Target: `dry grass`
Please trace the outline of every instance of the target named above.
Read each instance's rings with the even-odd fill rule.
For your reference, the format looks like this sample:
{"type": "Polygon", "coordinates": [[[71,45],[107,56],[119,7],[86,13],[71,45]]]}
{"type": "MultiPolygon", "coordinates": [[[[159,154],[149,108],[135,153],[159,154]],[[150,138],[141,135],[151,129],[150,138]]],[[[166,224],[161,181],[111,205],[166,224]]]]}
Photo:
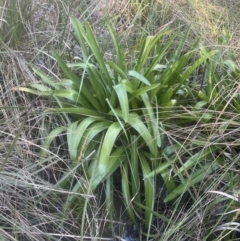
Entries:
{"type": "MultiPolygon", "coordinates": [[[[41,146],[44,139],[53,127],[59,126],[67,121],[63,116],[44,116],[44,110],[52,104],[40,97],[29,112],[25,123],[25,113],[31,105],[32,97],[15,91],[16,86],[39,81],[30,68],[32,63],[58,75],[59,74],[51,55],[50,48],[54,46],[60,52],[65,54],[78,53],[72,37],[69,16],[74,15],[83,21],[90,20],[96,27],[102,20],[103,16],[107,15],[115,21],[116,28],[127,44],[136,43],[136,39],[128,38],[133,35],[140,36],[155,32],[163,25],[173,21],[175,26],[179,23],[186,26],[190,26],[197,37],[210,46],[217,46],[217,38],[222,36],[223,27],[227,29],[232,37],[226,48],[232,48],[237,55],[238,62],[240,58],[238,53],[240,46],[239,40],[240,32],[239,19],[238,15],[240,7],[237,2],[229,1],[218,1],[196,0],[192,1],[178,0],[165,1],[161,0],[156,1],[156,15],[161,18],[145,19],[144,23],[138,21],[141,17],[141,9],[137,7],[136,1],[114,1],[100,0],[96,1],[69,0],[67,5],[65,1],[39,0],[0,0],[1,59],[0,82],[0,104],[1,108],[0,119],[0,169],[5,159],[9,155],[0,174],[0,240],[44,241],[49,240],[95,240],[100,240],[101,236],[106,240],[110,240],[102,231],[102,227],[107,223],[105,219],[107,210],[100,211],[100,206],[93,197],[89,213],[90,217],[86,221],[86,231],[83,238],[79,234],[79,220],[74,220],[75,214],[70,212],[66,214],[61,208],[62,203],[69,194],[56,188],[55,184],[62,174],[62,169],[69,164],[64,138],[60,138],[61,146],[56,142],[46,162],[42,162],[40,156],[41,146]],[[24,122],[23,130],[19,134],[18,131],[24,122]],[[12,145],[16,137],[16,145],[12,145]],[[29,7],[24,7],[24,2],[29,7]]],[[[190,230],[194,230],[197,225],[198,240],[203,240],[203,236],[208,232],[206,224],[202,223],[202,218],[207,210],[213,212],[212,217],[224,206],[220,201],[216,210],[203,209],[202,204],[208,204],[218,199],[215,195],[210,196],[202,196],[188,212],[180,214],[172,212],[177,224],[177,218],[182,215],[190,230]]],[[[167,135],[177,139],[183,134],[193,132],[189,138],[194,140],[198,132],[195,126],[180,130],[181,132],[173,131],[167,135]]],[[[176,229],[176,236],[172,236],[173,230],[169,227],[160,240],[183,240],[185,233],[176,229]]],[[[221,173],[216,173],[216,181],[211,186],[212,190],[220,189],[223,184],[221,173]]],[[[239,137],[238,131],[239,127],[235,127],[235,131],[225,135],[225,138],[239,137]]],[[[198,128],[205,128],[207,132],[212,126],[198,126],[198,128]]],[[[145,13],[147,17],[153,16],[151,11],[145,13]]],[[[237,168],[233,164],[225,168],[237,168]]],[[[229,113],[229,119],[236,118],[229,113]]],[[[216,128],[222,128],[219,123],[216,128]]],[[[207,184],[211,184],[211,179],[207,184]]]]}

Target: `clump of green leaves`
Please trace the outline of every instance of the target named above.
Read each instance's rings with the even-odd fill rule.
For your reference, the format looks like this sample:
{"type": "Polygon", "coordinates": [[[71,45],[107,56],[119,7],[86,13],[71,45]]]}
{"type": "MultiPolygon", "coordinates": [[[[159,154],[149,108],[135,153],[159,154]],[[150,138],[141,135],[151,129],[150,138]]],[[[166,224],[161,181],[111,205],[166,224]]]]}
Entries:
{"type": "MultiPolygon", "coordinates": [[[[143,218],[149,234],[152,222],[156,187],[156,175],[161,175],[168,193],[165,201],[175,200],[178,196],[187,191],[196,183],[202,180],[207,172],[212,171],[205,167],[200,170],[193,170],[190,175],[185,175],[200,157],[204,158],[210,154],[210,150],[190,158],[185,164],[181,163],[179,169],[175,169],[174,164],[177,160],[176,151],[188,153],[187,149],[182,149],[179,143],[172,145],[166,138],[166,130],[168,126],[163,121],[169,117],[179,103],[187,103],[187,96],[192,93],[186,93],[185,83],[196,68],[214,55],[215,51],[207,52],[191,64],[190,61],[197,46],[197,41],[188,52],[183,51],[189,32],[185,34],[179,45],[172,55],[167,54],[176,36],[170,31],[164,30],[154,36],[148,36],[138,50],[136,55],[131,56],[134,60],[132,65],[127,62],[128,57],[124,50],[119,44],[112,26],[106,20],[106,24],[115,50],[111,60],[107,61],[89,24],[82,25],[77,19],[71,18],[76,38],[81,50],[81,56],[75,57],[75,63],[66,63],[54,49],[53,54],[63,73],[61,81],[56,80],[40,70],[33,69],[42,80],[40,84],[32,83],[29,88],[21,87],[19,89],[33,94],[54,97],[60,108],[47,110],[51,113],[62,113],[71,115],[72,122],[67,126],[62,126],[52,131],[46,141],[43,150],[48,150],[53,139],[65,131],[67,136],[68,149],[72,162],[69,168],[58,182],[58,186],[77,194],[88,194],[94,192],[100,183],[106,182],[106,200],[111,207],[113,200],[113,181],[116,170],[120,168],[121,172],[121,190],[128,213],[134,223],[138,225],[138,219],[143,218]],[[171,174],[170,170],[174,170],[175,174],[181,177],[182,184],[178,185],[171,174]],[[164,45],[162,40],[168,35],[169,41],[164,45]],[[76,179],[76,173],[81,174],[76,179]]],[[[74,208],[84,210],[84,205],[77,195],[69,195],[65,205],[64,209],[74,208]]],[[[43,151],[42,158],[46,158],[47,152],[43,151]]]]}

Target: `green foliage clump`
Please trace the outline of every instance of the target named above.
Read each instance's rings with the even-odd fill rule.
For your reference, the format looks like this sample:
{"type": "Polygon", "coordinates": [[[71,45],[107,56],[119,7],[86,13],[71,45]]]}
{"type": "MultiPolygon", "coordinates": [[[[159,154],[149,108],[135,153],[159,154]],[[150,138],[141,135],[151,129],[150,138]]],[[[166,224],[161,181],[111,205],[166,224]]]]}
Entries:
{"type": "MultiPolygon", "coordinates": [[[[161,176],[164,187],[168,193],[164,200],[165,202],[176,201],[178,197],[188,192],[194,201],[200,196],[195,185],[203,180],[217,169],[220,162],[210,162],[211,154],[220,150],[219,146],[205,146],[202,150],[201,141],[196,140],[191,143],[181,140],[170,139],[167,133],[174,124],[185,125],[198,122],[207,123],[214,117],[209,113],[204,113],[197,114],[199,109],[206,105],[211,109],[213,105],[212,98],[217,95],[212,78],[217,82],[218,78],[212,59],[216,54],[216,50],[208,51],[202,47],[200,57],[196,57],[197,41],[187,52],[184,47],[190,31],[187,31],[176,49],[172,51],[172,43],[177,36],[171,31],[163,30],[155,36],[149,36],[143,42],[136,53],[126,54],[123,48],[119,43],[112,26],[107,20],[106,24],[115,50],[111,60],[106,59],[89,24],[82,25],[76,18],[71,18],[76,38],[82,54],[75,58],[74,63],[66,63],[56,51],[52,51],[55,58],[62,72],[61,81],[56,80],[42,71],[34,68],[35,73],[43,80],[40,84],[32,83],[28,88],[20,87],[19,89],[30,93],[54,98],[58,104],[58,108],[48,110],[49,113],[58,113],[69,114],[69,125],[60,127],[53,130],[46,140],[41,158],[45,158],[52,142],[60,133],[66,132],[69,154],[72,161],[69,168],[56,185],[75,194],[92,194],[101,183],[106,182],[106,199],[111,211],[113,207],[114,175],[119,168],[121,172],[121,190],[125,205],[130,218],[137,226],[139,217],[143,219],[149,234],[154,216],[171,223],[172,221],[154,212],[154,207],[156,192],[156,177],[161,176]],[[197,95],[187,84],[192,73],[201,65],[206,65],[207,87],[197,95]],[[188,108],[189,100],[194,107],[181,116],[176,116],[176,111],[184,106],[188,108]],[[163,38],[170,38],[164,45],[163,38]],[[135,60],[128,63],[128,57],[135,60]],[[182,117],[188,120],[182,124],[182,117]]],[[[69,195],[64,207],[65,211],[74,208],[86,211],[85,207],[88,201],[82,202],[78,195],[69,195]]]]}

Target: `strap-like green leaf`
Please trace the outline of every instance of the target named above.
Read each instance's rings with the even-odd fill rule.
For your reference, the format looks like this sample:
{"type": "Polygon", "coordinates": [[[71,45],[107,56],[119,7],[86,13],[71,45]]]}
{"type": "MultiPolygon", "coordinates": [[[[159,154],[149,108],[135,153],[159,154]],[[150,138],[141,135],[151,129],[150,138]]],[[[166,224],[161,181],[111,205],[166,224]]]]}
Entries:
{"type": "Polygon", "coordinates": [[[121,82],[124,84],[127,92],[132,93],[135,89],[135,88],[132,84],[128,79],[123,79],[121,82]]]}
{"type": "Polygon", "coordinates": [[[166,33],[162,32],[155,36],[148,36],[145,41],[144,41],[141,49],[140,54],[138,57],[138,61],[136,66],[135,69],[135,70],[139,72],[143,70],[144,68],[144,66],[148,58],[151,57],[150,54],[150,53],[152,50],[156,45],[159,41],[159,39],[166,33]]]}
{"type": "Polygon", "coordinates": [[[102,144],[101,149],[99,160],[98,169],[100,175],[105,175],[106,172],[108,168],[109,162],[109,158],[113,149],[113,147],[122,129],[121,125],[117,122],[116,122],[111,125],[110,126],[107,131],[102,144]]]}
{"type": "MultiPolygon", "coordinates": [[[[92,128],[87,129],[85,133],[85,140],[80,144],[88,146],[91,143],[96,142],[96,140],[94,138],[101,133],[105,134],[105,132],[109,127],[112,123],[113,122],[107,121],[99,121],[97,122],[92,124],[91,127],[92,128]]],[[[99,144],[98,142],[97,144],[99,144]]]]}
{"type": "Polygon", "coordinates": [[[54,88],[55,88],[55,84],[57,81],[44,72],[38,69],[34,68],[32,68],[35,73],[47,84],[53,87],[54,88]]]}
{"type": "Polygon", "coordinates": [[[185,182],[181,184],[170,193],[164,200],[164,202],[168,202],[172,200],[173,200],[187,191],[193,185],[203,180],[212,172],[218,167],[217,164],[212,164],[212,166],[207,165],[191,175],[191,182],[190,180],[186,180],[185,182]]]}
{"type": "Polygon", "coordinates": [[[161,84],[154,84],[150,86],[147,86],[140,88],[137,89],[129,95],[129,101],[131,101],[135,98],[149,91],[157,89],[161,87],[161,84]]]}
{"type": "Polygon", "coordinates": [[[94,109],[98,110],[102,110],[102,107],[95,97],[90,91],[84,83],[81,83],[81,81],[75,74],[65,63],[55,50],[52,50],[53,53],[59,65],[68,78],[70,78],[74,83],[75,87],[78,91],[78,95],[81,96],[82,100],[82,103],[84,99],[84,103],[89,103],[94,109]]]}
{"type": "Polygon", "coordinates": [[[76,114],[80,116],[86,116],[93,117],[101,119],[109,118],[108,117],[106,114],[99,112],[96,111],[91,109],[81,108],[73,107],[71,108],[62,108],[52,109],[48,109],[47,112],[52,113],[65,113],[76,114]]]}
{"type": "Polygon", "coordinates": [[[108,65],[115,71],[116,71],[117,74],[123,79],[127,79],[127,75],[125,73],[119,66],[114,63],[110,61],[109,60],[108,65]]]}
{"type": "Polygon", "coordinates": [[[105,21],[105,23],[107,27],[111,37],[112,41],[114,45],[117,57],[117,63],[122,72],[125,73],[127,69],[125,58],[125,55],[123,49],[119,44],[114,30],[112,26],[109,21],[105,21]]]}
{"type": "MultiPolygon", "coordinates": [[[[138,81],[139,85],[141,82],[144,83],[146,85],[150,86],[151,84],[143,75],[138,72],[134,70],[132,70],[128,72],[128,76],[134,77],[136,79],[140,81],[139,83],[138,81]]],[[[135,87],[137,87],[136,84],[135,87]]]]}
{"type": "MultiPolygon", "coordinates": [[[[129,159],[127,160],[130,168],[131,174],[130,180],[131,180],[131,192],[134,197],[134,201],[139,202],[141,202],[140,181],[141,183],[139,172],[139,159],[137,150],[139,143],[138,137],[133,135],[130,139],[130,155],[126,157],[129,159]]],[[[138,208],[139,213],[142,213],[142,210],[138,208]]]]}
{"type": "Polygon", "coordinates": [[[209,58],[216,54],[216,50],[212,50],[212,51],[206,54],[199,59],[194,62],[180,77],[180,82],[183,83],[185,82],[188,77],[189,79],[189,77],[198,66],[199,66],[209,58]]]}
{"type": "Polygon", "coordinates": [[[159,148],[160,146],[161,148],[161,138],[160,129],[158,125],[159,123],[159,118],[157,114],[157,110],[155,109],[159,108],[156,106],[154,110],[152,105],[153,104],[151,104],[148,96],[147,93],[145,93],[141,95],[141,97],[145,105],[145,109],[147,113],[147,116],[145,116],[146,122],[149,122],[150,127],[151,126],[153,137],[154,138],[153,140],[159,148]]]}
{"type": "Polygon", "coordinates": [[[213,153],[220,148],[216,146],[217,147],[212,146],[214,147],[204,149],[204,150],[198,152],[192,156],[186,161],[185,160],[184,166],[178,169],[178,173],[183,172],[185,171],[183,170],[189,170],[194,166],[195,166],[200,162],[205,162],[208,155],[212,154],[213,153]]]}
{"type": "MultiPolygon", "coordinates": [[[[159,62],[163,57],[166,53],[167,49],[168,50],[176,36],[174,35],[173,35],[170,40],[168,40],[167,44],[162,48],[161,48],[160,52],[157,53],[157,55],[152,62],[150,66],[145,73],[145,77],[148,79],[150,79],[151,72],[157,68],[163,68],[166,66],[164,65],[158,65],[159,62]]],[[[150,82],[153,84],[153,83],[151,80],[150,82]]]]}
{"type": "MultiPolygon", "coordinates": [[[[84,119],[81,123],[75,122],[70,125],[68,129],[67,134],[68,148],[70,156],[73,161],[73,162],[77,162],[79,159],[79,145],[83,137],[86,130],[96,119],[94,118],[89,117],[89,118],[84,119]]],[[[80,148],[82,148],[81,146],[80,148]]],[[[81,156],[80,158],[82,158],[81,156]]]]}
{"type": "Polygon", "coordinates": [[[48,136],[47,137],[47,138],[44,143],[43,148],[41,152],[41,156],[42,158],[46,158],[47,154],[47,153],[49,150],[50,144],[52,143],[53,139],[54,139],[61,133],[65,131],[66,131],[66,127],[59,127],[50,132],[48,136]]]}
{"type": "Polygon", "coordinates": [[[122,170],[122,191],[123,197],[125,204],[127,212],[132,221],[137,225],[137,222],[134,213],[132,202],[133,201],[131,195],[130,196],[130,191],[129,182],[130,184],[129,175],[129,167],[127,162],[124,162],[122,170]]]}
{"type": "Polygon", "coordinates": [[[87,72],[86,78],[90,83],[90,85],[85,85],[91,87],[93,92],[94,92],[95,96],[101,104],[104,110],[107,110],[107,104],[105,100],[109,95],[107,90],[107,86],[105,84],[103,78],[105,77],[101,75],[101,71],[94,65],[90,63],[72,63],[74,64],[70,64],[66,65],[69,67],[82,68],[87,72]]]}
{"type": "Polygon", "coordinates": [[[91,50],[92,53],[96,59],[99,65],[100,65],[101,71],[103,71],[104,77],[106,81],[106,83],[105,84],[110,86],[112,85],[112,81],[109,74],[106,66],[105,63],[102,52],[101,51],[96,39],[90,26],[88,23],[85,23],[85,27],[86,31],[85,32],[81,24],[76,18],[72,17],[71,16],[71,20],[76,34],[77,34],[78,38],[81,42],[82,45],[83,40],[82,42],[83,38],[91,50]]]}
{"type": "Polygon", "coordinates": [[[29,86],[31,87],[38,90],[38,91],[42,92],[46,91],[47,92],[51,91],[51,88],[48,87],[44,85],[35,83],[33,83],[29,86]]]}
{"type": "Polygon", "coordinates": [[[97,168],[99,167],[98,164],[96,169],[92,168],[91,179],[90,181],[91,189],[94,191],[99,184],[111,176],[126,158],[124,154],[125,150],[124,150],[123,146],[121,146],[111,153],[111,156],[108,157],[108,163],[105,167],[104,165],[104,172],[103,169],[102,169],[97,168]]]}
{"type": "Polygon", "coordinates": [[[85,63],[89,59],[90,55],[84,40],[83,36],[85,33],[85,32],[82,26],[76,18],[72,17],[71,18],[70,17],[71,21],[71,22],[76,36],[79,42],[79,46],[81,47],[81,51],[83,56],[83,60],[85,63]]]}
{"type": "Polygon", "coordinates": [[[128,121],[129,109],[129,102],[127,92],[124,84],[120,83],[120,84],[113,86],[114,89],[118,97],[118,101],[121,107],[122,113],[123,118],[126,123],[128,121]]]}
{"type": "Polygon", "coordinates": [[[193,53],[188,53],[180,57],[173,63],[169,62],[166,69],[165,70],[161,77],[161,84],[164,85],[173,85],[179,82],[179,77],[180,79],[181,74],[186,66],[192,54],[193,53]]]}
{"type": "MultiPolygon", "coordinates": [[[[144,184],[145,202],[145,206],[151,210],[153,210],[155,201],[155,185],[154,178],[152,177],[147,177],[151,171],[151,170],[145,156],[144,155],[140,153],[139,155],[141,164],[141,168],[143,173],[144,180],[144,184]]],[[[153,213],[146,210],[145,213],[145,218],[146,224],[148,227],[148,232],[150,232],[150,228],[152,223],[153,213]]]]}
{"type": "Polygon", "coordinates": [[[145,142],[143,143],[146,144],[148,146],[153,156],[156,157],[158,153],[158,150],[156,145],[155,144],[153,136],[150,133],[143,121],[136,115],[131,114],[130,113],[128,122],[131,127],[136,130],[138,134],[142,137],[145,142]]]}

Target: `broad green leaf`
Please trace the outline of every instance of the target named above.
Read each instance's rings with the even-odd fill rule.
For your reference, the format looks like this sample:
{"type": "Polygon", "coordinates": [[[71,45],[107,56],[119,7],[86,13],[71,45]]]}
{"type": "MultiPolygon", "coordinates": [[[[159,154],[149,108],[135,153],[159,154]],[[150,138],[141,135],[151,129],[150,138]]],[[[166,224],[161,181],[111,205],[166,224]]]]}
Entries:
{"type": "Polygon", "coordinates": [[[84,145],[89,146],[89,144],[95,142],[93,141],[97,141],[93,139],[102,132],[104,134],[105,132],[109,127],[112,123],[113,122],[103,121],[99,121],[97,122],[92,124],[91,127],[92,128],[87,129],[84,136],[85,136],[85,140],[80,144],[84,145]]]}
{"type": "Polygon", "coordinates": [[[194,139],[192,140],[191,140],[194,145],[205,147],[206,145],[206,140],[200,140],[194,139]]]}
{"type": "Polygon", "coordinates": [[[119,68],[116,64],[110,61],[109,60],[108,65],[115,71],[116,71],[117,74],[123,79],[127,79],[127,76],[123,70],[119,68]]]}
{"type": "Polygon", "coordinates": [[[73,107],[71,108],[65,108],[49,109],[46,111],[49,113],[65,113],[76,114],[80,116],[85,116],[94,117],[100,119],[107,119],[108,116],[106,114],[99,112],[98,112],[94,110],[82,108],[73,107]]]}
{"type": "Polygon", "coordinates": [[[157,107],[158,109],[157,105],[154,110],[153,107],[151,103],[150,102],[148,95],[145,93],[141,95],[141,97],[145,105],[147,116],[145,116],[146,122],[150,122],[151,127],[154,140],[153,140],[160,149],[161,145],[161,137],[160,130],[158,126],[159,121],[157,113],[157,107]]]}
{"type": "Polygon", "coordinates": [[[171,100],[173,96],[173,89],[170,85],[169,89],[168,87],[165,92],[160,96],[159,95],[160,99],[159,97],[158,102],[160,105],[164,105],[163,106],[168,104],[171,100]]]}
{"type": "Polygon", "coordinates": [[[161,71],[167,68],[167,65],[157,64],[153,66],[155,67],[152,69],[160,72],[163,72],[161,71]]]}
{"type": "Polygon", "coordinates": [[[123,197],[125,204],[127,212],[129,216],[134,223],[136,226],[137,224],[137,222],[133,211],[132,198],[130,194],[130,190],[129,183],[130,183],[129,176],[129,167],[127,162],[125,162],[123,163],[122,172],[122,191],[123,197]]]}
{"type": "MultiPolygon", "coordinates": [[[[158,154],[158,149],[155,142],[153,141],[154,139],[153,137],[144,123],[144,119],[143,122],[140,117],[135,113],[130,113],[129,116],[128,124],[134,129],[138,132],[137,133],[143,138],[144,142],[145,140],[144,144],[148,146],[150,151],[155,158],[158,154]]],[[[123,118],[122,114],[120,110],[114,109],[116,110],[114,110],[118,117],[123,118]]],[[[109,114],[113,115],[114,114],[110,112],[109,114]]]]}
{"type": "Polygon", "coordinates": [[[73,151],[72,146],[74,143],[76,134],[76,130],[79,123],[79,121],[75,121],[77,122],[74,122],[68,127],[67,132],[67,136],[68,150],[71,158],[75,163],[76,161],[77,151],[76,147],[73,151]]]}
{"type": "Polygon", "coordinates": [[[107,27],[111,37],[112,41],[114,45],[117,57],[117,63],[120,69],[125,73],[127,68],[126,65],[125,56],[124,56],[125,54],[123,48],[120,46],[119,45],[117,38],[112,25],[111,25],[109,21],[105,21],[105,23],[107,27]]]}
{"type": "Polygon", "coordinates": [[[123,118],[126,123],[128,121],[129,109],[129,102],[125,86],[123,86],[125,85],[121,83],[112,87],[114,88],[114,89],[118,97],[118,100],[121,107],[122,113],[123,118]]]}
{"type": "Polygon", "coordinates": [[[102,144],[101,149],[99,160],[98,169],[99,173],[104,176],[108,168],[108,165],[110,165],[109,160],[113,147],[117,140],[118,136],[122,130],[122,129],[121,125],[117,122],[116,122],[111,125],[110,126],[107,131],[102,144]]]}
{"type": "MultiPolygon", "coordinates": [[[[111,175],[106,179],[105,184],[106,182],[105,191],[106,208],[108,211],[107,217],[109,217],[111,221],[112,220],[114,219],[115,208],[114,205],[114,183],[113,176],[111,175]]],[[[112,230],[114,229],[113,224],[112,222],[111,226],[112,230]]]]}
{"type": "Polygon", "coordinates": [[[60,81],[55,83],[54,85],[57,86],[64,86],[73,87],[73,82],[69,79],[63,79],[60,81]]]}
{"type": "Polygon", "coordinates": [[[57,82],[59,81],[57,81],[44,72],[38,69],[34,68],[32,68],[33,70],[42,80],[43,81],[47,84],[53,87],[54,89],[55,87],[55,83],[57,82]]]}
{"type": "MultiPolygon", "coordinates": [[[[37,69],[33,68],[34,72],[41,78],[41,80],[52,87],[52,89],[59,89],[61,86],[64,87],[66,86],[73,87],[74,85],[73,81],[70,79],[65,79],[59,80],[59,81],[54,79],[47,74],[42,71],[41,71],[37,69]]],[[[32,87],[32,84],[31,85],[32,87]]]]}
{"type": "Polygon", "coordinates": [[[202,109],[204,107],[209,103],[207,101],[203,100],[204,101],[199,101],[195,106],[196,110],[202,109]]]}
{"type": "Polygon", "coordinates": [[[111,91],[111,95],[110,99],[106,98],[105,100],[108,105],[108,107],[112,108],[110,109],[116,108],[117,105],[118,107],[118,97],[116,92],[112,89],[111,91]]]}
{"type": "Polygon", "coordinates": [[[135,98],[149,91],[157,89],[162,85],[159,84],[154,84],[150,86],[144,86],[146,87],[139,88],[132,92],[129,96],[129,101],[131,101],[135,98]]]}
{"type": "Polygon", "coordinates": [[[123,131],[127,140],[128,140],[128,136],[126,132],[126,129],[124,127],[124,123],[120,120],[124,118],[124,115],[123,117],[122,112],[120,116],[119,115],[119,109],[114,109],[112,105],[111,104],[108,99],[106,100],[109,105],[111,109],[110,113],[114,113],[113,114],[117,120],[123,131]]]}
{"type": "Polygon", "coordinates": [[[107,178],[111,176],[122,163],[122,162],[126,160],[126,155],[125,157],[126,152],[123,146],[119,146],[115,151],[111,153],[109,160],[109,164],[108,164],[106,173],[105,178],[107,178]]]}
{"type": "Polygon", "coordinates": [[[145,142],[144,144],[148,146],[153,156],[153,157],[157,157],[158,153],[158,149],[156,145],[155,146],[154,138],[150,133],[146,126],[140,118],[136,115],[131,114],[130,113],[128,122],[131,127],[134,128],[143,139],[145,142]]]}
{"type": "Polygon", "coordinates": [[[85,32],[82,26],[76,18],[72,17],[70,18],[74,31],[74,32],[78,40],[79,44],[79,45],[81,48],[82,55],[84,63],[85,62],[87,62],[88,58],[89,60],[90,54],[84,40],[83,36],[85,33],[85,32]]]}
{"type": "MultiPolygon", "coordinates": [[[[139,161],[137,149],[139,144],[139,141],[136,135],[131,135],[130,142],[130,155],[127,156],[128,160],[128,164],[130,168],[131,174],[130,181],[131,179],[131,192],[134,197],[134,200],[137,202],[141,202],[140,182],[139,167],[139,161]]],[[[138,210],[140,214],[143,211],[139,210],[138,210]]]]}
{"type": "Polygon", "coordinates": [[[215,115],[208,113],[203,113],[199,118],[200,121],[202,122],[206,122],[210,121],[213,117],[215,115]]]}
{"type": "Polygon", "coordinates": [[[228,59],[224,61],[224,64],[229,67],[229,69],[233,72],[240,74],[240,70],[237,65],[238,64],[230,59],[228,59]]]}
{"type": "Polygon", "coordinates": [[[124,78],[121,82],[124,84],[127,91],[127,92],[131,93],[135,91],[135,89],[131,82],[129,80],[125,79],[124,78]]]}
{"type": "MultiPolygon", "coordinates": [[[[74,207],[75,207],[77,201],[78,205],[78,209],[81,205],[83,209],[84,198],[84,194],[87,194],[86,186],[85,184],[85,180],[79,177],[75,185],[71,188],[70,192],[72,193],[67,196],[67,200],[64,203],[64,211],[67,212],[69,211],[69,208],[74,207]],[[81,195],[76,195],[76,194],[80,194],[81,195]],[[81,202],[83,203],[80,203],[81,202]]],[[[73,173],[72,169],[70,173],[73,174],[73,173]]],[[[78,211],[82,211],[81,209],[78,211]]]]}
{"type": "Polygon", "coordinates": [[[44,91],[48,92],[52,91],[51,88],[50,88],[46,86],[41,84],[34,83],[30,85],[30,87],[35,89],[41,92],[46,92],[44,91]]]}
{"type": "MultiPolygon", "coordinates": [[[[77,92],[71,89],[61,89],[59,90],[53,90],[51,93],[52,96],[54,96],[68,99],[69,100],[70,100],[77,105],[78,102],[84,101],[85,100],[81,98],[77,92]]],[[[44,91],[43,94],[44,95],[46,95],[44,91]]]]}
{"type": "Polygon", "coordinates": [[[215,86],[215,78],[213,78],[217,75],[215,75],[215,71],[217,71],[216,62],[212,61],[207,61],[206,65],[205,76],[207,84],[206,93],[206,94],[209,98],[209,100],[213,99],[217,94],[215,86]]]}
{"type": "Polygon", "coordinates": [[[106,167],[104,170],[104,172],[98,168],[98,164],[96,169],[92,168],[90,169],[92,170],[90,183],[92,191],[94,191],[99,184],[104,181],[111,176],[122,163],[126,158],[126,157],[124,154],[125,151],[123,146],[121,146],[114,151],[113,151],[109,157],[107,166],[106,167]]]}
{"type": "Polygon", "coordinates": [[[106,66],[103,56],[103,53],[102,53],[99,45],[96,39],[92,30],[91,26],[86,22],[85,24],[86,34],[86,35],[82,36],[86,39],[85,40],[91,49],[93,54],[97,60],[102,70],[105,75],[105,77],[109,80],[109,84],[111,84],[111,80],[108,72],[106,66]]]}
{"type": "MultiPolygon", "coordinates": [[[[141,166],[141,169],[143,173],[144,183],[145,202],[145,206],[150,209],[152,210],[154,209],[155,197],[155,185],[154,178],[152,177],[147,177],[151,171],[147,161],[144,155],[140,154],[139,154],[141,166]]],[[[145,217],[146,225],[148,226],[148,230],[150,233],[150,229],[152,222],[153,215],[152,212],[145,211],[145,217]]]]}
{"type": "Polygon", "coordinates": [[[175,158],[171,158],[173,159],[171,162],[167,161],[169,162],[160,163],[158,167],[156,167],[156,169],[148,174],[148,175],[145,176],[149,178],[152,177],[153,177],[163,172],[164,171],[173,164],[176,160],[175,158]]]}
{"type": "Polygon", "coordinates": [[[208,97],[201,91],[199,91],[198,94],[199,97],[204,101],[208,103],[209,101],[209,97],[208,97]]]}
{"type": "MultiPolygon", "coordinates": [[[[39,90],[34,90],[30,88],[24,87],[18,87],[18,90],[21,91],[22,91],[36,95],[41,95],[42,92],[38,91],[39,90]]],[[[50,96],[50,93],[49,94],[50,96]]]]}
{"type": "Polygon", "coordinates": [[[73,71],[71,71],[71,70],[66,64],[63,60],[53,48],[52,50],[53,54],[57,61],[57,62],[61,68],[68,78],[72,80],[74,84],[76,89],[80,89],[79,88],[81,84],[81,81],[73,71]]]}
{"type": "MultiPolygon", "coordinates": [[[[85,119],[80,123],[79,122],[75,122],[69,126],[67,133],[68,148],[70,155],[70,156],[73,161],[73,162],[77,162],[79,159],[79,145],[83,137],[86,130],[96,119],[90,117],[85,119]]],[[[81,147],[80,148],[81,150],[81,147]]]]}
{"type": "Polygon", "coordinates": [[[166,157],[170,157],[171,155],[175,155],[176,153],[180,153],[178,152],[182,149],[182,145],[179,143],[178,143],[171,145],[167,146],[163,149],[163,153],[166,157]]]}
{"type": "Polygon", "coordinates": [[[136,71],[132,70],[128,72],[128,76],[134,77],[136,79],[140,81],[139,83],[141,82],[149,86],[152,84],[141,74],[136,71]]]}
{"type": "Polygon", "coordinates": [[[145,63],[148,57],[150,57],[149,54],[152,48],[151,44],[153,41],[154,37],[152,36],[148,36],[144,41],[142,47],[140,51],[140,55],[138,57],[138,61],[136,67],[135,66],[136,71],[140,71],[142,70],[145,63]]]}

